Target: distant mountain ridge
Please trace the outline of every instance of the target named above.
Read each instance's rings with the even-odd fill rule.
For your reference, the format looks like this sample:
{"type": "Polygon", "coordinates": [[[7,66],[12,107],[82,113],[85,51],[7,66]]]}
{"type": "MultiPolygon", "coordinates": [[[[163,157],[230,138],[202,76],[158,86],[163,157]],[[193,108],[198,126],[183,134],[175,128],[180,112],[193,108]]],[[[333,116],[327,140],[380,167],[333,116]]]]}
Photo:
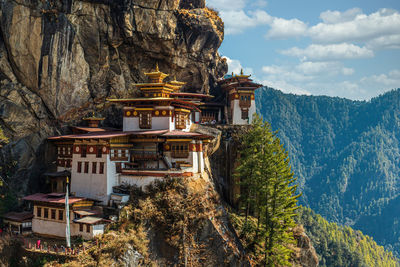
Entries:
{"type": "Polygon", "coordinates": [[[329,220],[352,226],[373,237],[379,243],[400,253],[400,213],[396,212],[400,198],[400,89],[393,90],[369,101],[354,101],[337,97],[317,96],[302,96],[283,93],[277,90],[265,87],[259,90],[256,95],[257,111],[266,120],[270,122],[274,130],[279,130],[279,137],[289,152],[294,172],[298,176],[299,188],[303,193],[301,203],[308,206],[329,220]]]}

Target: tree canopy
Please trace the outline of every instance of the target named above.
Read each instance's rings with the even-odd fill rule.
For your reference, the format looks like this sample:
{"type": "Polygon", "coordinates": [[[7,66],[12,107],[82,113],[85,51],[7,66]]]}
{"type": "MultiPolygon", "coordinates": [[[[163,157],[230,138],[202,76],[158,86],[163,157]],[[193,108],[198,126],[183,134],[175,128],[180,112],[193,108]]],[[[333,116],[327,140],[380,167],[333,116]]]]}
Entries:
{"type": "Polygon", "coordinates": [[[242,137],[239,165],[234,172],[241,187],[239,200],[239,215],[243,215],[245,219],[241,231],[241,237],[246,239],[246,248],[255,257],[257,262],[269,266],[281,266],[290,265],[289,261],[291,253],[290,245],[294,242],[293,233],[289,230],[295,226],[294,218],[297,202],[295,179],[289,165],[289,159],[287,154],[276,135],[276,132],[272,132],[270,125],[256,115],[247,133],[242,137]]]}

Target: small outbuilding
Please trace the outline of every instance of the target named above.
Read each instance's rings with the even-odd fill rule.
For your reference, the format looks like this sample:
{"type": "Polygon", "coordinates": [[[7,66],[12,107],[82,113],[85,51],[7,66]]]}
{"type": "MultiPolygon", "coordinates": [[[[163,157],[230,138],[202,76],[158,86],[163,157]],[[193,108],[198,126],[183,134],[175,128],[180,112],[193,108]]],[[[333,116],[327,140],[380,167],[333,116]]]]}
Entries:
{"type": "Polygon", "coordinates": [[[3,222],[8,230],[12,233],[17,234],[28,234],[32,233],[32,223],[33,213],[31,212],[10,212],[3,215],[3,222]]]}

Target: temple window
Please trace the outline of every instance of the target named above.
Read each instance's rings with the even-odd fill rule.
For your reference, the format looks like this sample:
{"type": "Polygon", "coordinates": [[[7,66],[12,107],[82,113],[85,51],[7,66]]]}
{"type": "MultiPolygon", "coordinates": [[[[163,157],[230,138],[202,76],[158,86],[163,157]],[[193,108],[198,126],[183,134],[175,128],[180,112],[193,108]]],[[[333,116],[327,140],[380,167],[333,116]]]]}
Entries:
{"type": "Polygon", "coordinates": [[[239,102],[239,106],[242,108],[249,108],[251,105],[251,95],[249,94],[244,94],[242,95],[241,96],[239,102]]]}
{"type": "Polygon", "coordinates": [[[84,167],[84,173],[88,173],[89,171],[89,162],[85,162],[84,167]]]}
{"type": "Polygon", "coordinates": [[[81,148],[81,157],[84,158],[86,157],[87,151],[87,145],[82,145],[81,148]]]}
{"type": "Polygon", "coordinates": [[[104,174],[104,162],[100,162],[99,173],[100,174],[104,174]]]}
{"type": "Polygon", "coordinates": [[[171,145],[171,147],[172,157],[177,158],[187,158],[189,155],[189,144],[187,143],[175,143],[171,145]]]}
{"type": "Polygon", "coordinates": [[[37,215],[36,213],[37,217],[41,217],[42,215],[42,211],[41,207],[37,207],[37,215]]]}
{"type": "Polygon", "coordinates": [[[79,224],[79,231],[82,232],[83,232],[83,224],[79,224]]]}
{"type": "Polygon", "coordinates": [[[117,162],[116,165],[116,171],[117,173],[121,173],[122,171],[122,163],[121,162],[117,162]]]}
{"type": "Polygon", "coordinates": [[[97,158],[101,158],[102,156],[102,146],[97,146],[96,156],[97,158]]]}
{"type": "Polygon", "coordinates": [[[56,219],[56,210],[55,209],[51,209],[51,219],[54,220],[56,219]]]}
{"type": "Polygon", "coordinates": [[[44,218],[48,218],[48,208],[44,208],[44,218]]]}
{"type": "Polygon", "coordinates": [[[90,226],[88,223],[86,226],[86,232],[89,233],[90,233],[90,226]]]}
{"type": "Polygon", "coordinates": [[[143,129],[151,129],[152,119],[152,115],[151,111],[143,111],[139,113],[139,127],[143,129]]]}
{"type": "Polygon", "coordinates": [[[61,221],[63,221],[63,210],[58,210],[58,219],[61,221]]]}
{"type": "Polygon", "coordinates": [[[82,171],[82,162],[77,162],[77,173],[81,173],[82,171]]]}
{"type": "Polygon", "coordinates": [[[96,174],[97,164],[97,162],[92,162],[92,173],[95,174],[96,174]]]}
{"type": "Polygon", "coordinates": [[[176,113],[175,116],[176,120],[175,121],[175,127],[178,129],[182,129],[186,128],[186,114],[180,113],[176,113]]]}
{"type": "Polygon", "coordinates": [[[66,167],[69,168],[72,166],[71,161],[72,160],[66,160],[66,167]]]}
{"type": "Polygon", "coordinates": [[[241,117],[243,120],[247,120],[248,118],[248,110],[246,110],[242,109],[241,112],[241,117]]]}

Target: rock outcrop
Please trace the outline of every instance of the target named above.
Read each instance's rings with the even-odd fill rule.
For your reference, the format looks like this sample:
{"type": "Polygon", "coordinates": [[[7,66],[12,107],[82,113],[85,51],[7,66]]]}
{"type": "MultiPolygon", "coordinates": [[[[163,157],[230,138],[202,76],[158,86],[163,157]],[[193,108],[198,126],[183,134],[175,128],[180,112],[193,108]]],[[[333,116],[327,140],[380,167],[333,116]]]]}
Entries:
{"type": "MultiPolygon", "coordinates": [[[[45,138],[61,131],[74,120],[80,119],[89,110],[99,111],[104,109],[105,98],[112,96],[120,97],[135,94],[133,83],[145,80],[142,72],[152,70],[158,61],[160,69],[187,83],[183,90],[201,92],[207,92],[227,70],[226,61],[219,56],[217,50],[223,39],[223,22],[215,12],[206,8],[204,0],[66,0],[59,1],[46,0],[1,0],[0,5],[0,125],[10,139],[10,144],[4,148],[2,158],[12,158],[19,163],[16,170],[16,177],[22,177],[27,181],[37,178],[39,171],[32,171],[43,164],[40,160],[43,156],[42,145],[45,138]]],[[[117,124],[113,119],[113,113],[107,110],[101,112],[108,116],[107,121],[117,124]]]]}
{"type": "Polygon", "coordinates": [[[318,256],[314,248],[310,239],[307,235],[302,225],[297,225],[293,230],[294,237],[298,245],[294,249],[293,266],[315,267],[319,266],[319,261],[318,256]]]}

